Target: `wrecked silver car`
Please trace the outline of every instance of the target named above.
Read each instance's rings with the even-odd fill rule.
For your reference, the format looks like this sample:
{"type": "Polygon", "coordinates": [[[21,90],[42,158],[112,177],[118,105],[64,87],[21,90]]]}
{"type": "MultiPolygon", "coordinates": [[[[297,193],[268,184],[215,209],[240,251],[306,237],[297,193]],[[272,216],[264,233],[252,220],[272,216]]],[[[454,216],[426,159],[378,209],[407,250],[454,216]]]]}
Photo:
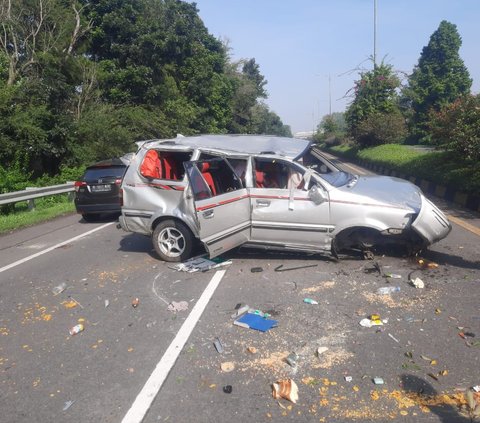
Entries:
{"type": "Polygon", "coordinates": [[[162,260],[172,262],[184,261],[192,255],[197,244],[202,244],[212,258],[238,246],[245,245],[271,249],[303,251],[336,254],[340,251],[353,248],[367,250],[375,246],[392,244],[406,246],[411,252],[418,251],[446,237],[451,230],[451,226],[445,215],[430,201],[426,198],[418,187],[403,179],[381,176],[359,176],[341,171],[323,156],[309,141],[282,137],[245,135],[205,135],[162,140],[144,141],[130,164],[122,182],[123,202],[120,224],[124,230],[152,236],[154,248],[162,260]]]}

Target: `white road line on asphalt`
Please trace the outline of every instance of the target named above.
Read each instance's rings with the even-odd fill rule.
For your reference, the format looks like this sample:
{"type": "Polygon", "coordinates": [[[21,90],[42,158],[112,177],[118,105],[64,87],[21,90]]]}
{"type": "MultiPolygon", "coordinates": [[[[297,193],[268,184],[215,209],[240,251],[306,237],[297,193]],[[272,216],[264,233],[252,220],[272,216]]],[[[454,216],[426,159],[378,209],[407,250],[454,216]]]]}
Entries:
{"type": "Polygon", "coordinates": [[[226,271],[225,269],[216,272],[180,329],[172,342],[169,346],[135,400],[131,407],[123,418],[122,423],[138,423],[142,422],[152,403],[160,390],[170,371],[173,367],[178,357],[220,282],[226,271]]]}
{"type": "Polygon", "coordinates": [[[47,253],[57,248],[59,248],[65,245],[80,239],[115,223],[116,222],[110,222],[91,230],[70,239],[57,244],[39,252],[14,262],[10,264],[0,268],[0,273],[22,264],[42,255],[47,253]]]}

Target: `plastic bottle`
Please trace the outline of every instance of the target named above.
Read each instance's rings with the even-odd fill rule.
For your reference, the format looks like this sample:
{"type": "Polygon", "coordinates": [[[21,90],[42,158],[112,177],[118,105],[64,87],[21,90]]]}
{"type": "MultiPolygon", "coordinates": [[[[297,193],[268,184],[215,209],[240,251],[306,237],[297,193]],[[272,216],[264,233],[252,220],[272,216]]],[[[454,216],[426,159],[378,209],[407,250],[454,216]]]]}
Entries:
{"type": "Polygon", "coordinates": [[[315,305],[319,303],[317,301],[310,298],[306,298],[302,301],[305,303],[315,305]]]}
{"type": "Polygon", "coordinates": [[[385,295],[397,292],[398,292],[402,289],[398,286],[386,286],[388,287],[384,287],[378,288],[377,293],[378,294],[385,295]]]}

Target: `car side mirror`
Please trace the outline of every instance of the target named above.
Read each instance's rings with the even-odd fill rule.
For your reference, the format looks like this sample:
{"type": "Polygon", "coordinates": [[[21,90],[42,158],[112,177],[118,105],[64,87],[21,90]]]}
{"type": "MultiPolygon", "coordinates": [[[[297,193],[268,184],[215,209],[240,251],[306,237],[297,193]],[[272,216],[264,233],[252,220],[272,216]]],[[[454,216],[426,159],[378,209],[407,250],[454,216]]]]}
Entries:
{"type": "Polygon", "coordinates": [[[308,195],[311,200],[317,205],[321,204],[327,200],[327,198],[323,190],[316,185],[313,185],[311,189],[308,191],[308,195]]]}

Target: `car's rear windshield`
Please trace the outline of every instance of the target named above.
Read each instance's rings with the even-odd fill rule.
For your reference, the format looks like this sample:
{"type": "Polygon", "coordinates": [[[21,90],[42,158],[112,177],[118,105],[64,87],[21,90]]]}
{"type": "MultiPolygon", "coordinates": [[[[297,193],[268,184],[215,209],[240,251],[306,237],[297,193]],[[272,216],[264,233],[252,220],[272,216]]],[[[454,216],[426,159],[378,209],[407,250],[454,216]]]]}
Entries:
{"type": "Polygon", "coordinates": [[[126,167],[124,166],[110,166],[106,167],[100,167],[88,168],[85,173],[84,178],[85,180],[89,180],[108,177],[122,178],[124,174],[126,167]]]}

